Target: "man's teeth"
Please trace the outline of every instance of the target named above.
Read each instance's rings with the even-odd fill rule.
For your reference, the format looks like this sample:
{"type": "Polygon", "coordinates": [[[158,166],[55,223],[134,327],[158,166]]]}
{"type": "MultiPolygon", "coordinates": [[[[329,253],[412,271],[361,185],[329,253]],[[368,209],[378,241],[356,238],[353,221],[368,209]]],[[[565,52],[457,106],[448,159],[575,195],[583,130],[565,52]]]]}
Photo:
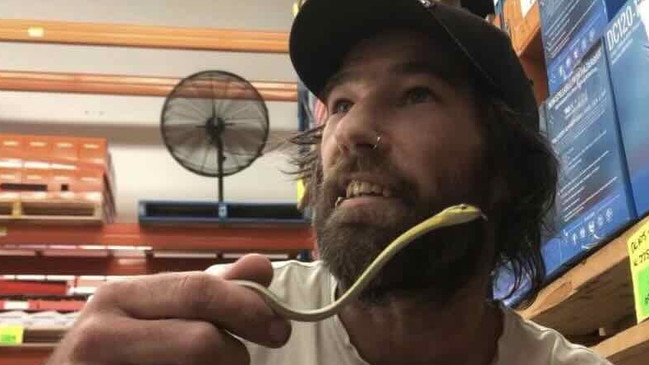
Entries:
{"type": "Polygon", "coordinates": [[[346,189],[346,198],[350,198],[365,195],[381,195],[385,197],[391,197],[392,195],[391,191],[387,188],[383,187],[379,185],[363,181],[353,180],[348,185],[346,189]]]}

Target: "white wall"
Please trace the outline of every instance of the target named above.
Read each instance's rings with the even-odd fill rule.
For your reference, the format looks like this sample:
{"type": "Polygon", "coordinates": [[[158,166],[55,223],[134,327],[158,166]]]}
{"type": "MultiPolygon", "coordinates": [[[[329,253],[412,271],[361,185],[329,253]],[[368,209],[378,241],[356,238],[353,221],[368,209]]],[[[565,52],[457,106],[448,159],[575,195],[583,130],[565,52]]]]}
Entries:
{"type": "Polygon", "coordinates": [[[107,1],[85,0],[3,0],[0,3],[0,13],[3,18],[57,20],[89,22],[100,22],[151,25],[226,28],[287,31],[292,21],[292,0],[113,0],[107,1]]]}
{"type": "MultiPolygon", "coordinates": [[[[217,180],[197,176],[179,166],[169,154],[160,139],[159,118],[164,98],[14,92],[0,91],[0,132],[106,136],[109,140],[117,177],[119,221],[135,221],[137,201],[143,199],[188,200],[216,200],[217,180]]],[[[296,81],[288,55],[256,54],[83,46],[52,45],[19,43],[0,43],[0,70],[92,73],[174,77],[182,77],[207,69],[220,69],[236,73],[249,80],[296,81]]],[[[288,31],[292,20],[291,0],[115,0],[108,1],[81,0],[0,0],[0,18],[37,19],[194,27],[230,28],[260,30],[288,31]]],[[[226,179],[225,190],[226,199],[240,201],[295,201],[295,184],[281,171],[288,169],[286,154],[271,151],[246,170],[226,179]]],[[[276,139],[297,128],[296,103],[268,102],[272,137],[276,139]]]]}

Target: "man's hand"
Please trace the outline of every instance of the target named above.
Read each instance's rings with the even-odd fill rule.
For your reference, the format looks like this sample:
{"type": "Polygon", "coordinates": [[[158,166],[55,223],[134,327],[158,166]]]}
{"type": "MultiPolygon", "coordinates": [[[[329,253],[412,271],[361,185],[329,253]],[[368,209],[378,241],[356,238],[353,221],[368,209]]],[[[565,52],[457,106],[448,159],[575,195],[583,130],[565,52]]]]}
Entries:
{"type": "Polygon", "coordinates": [[[231,279],[252,280],[267,286],[272,278],[272,269],[268,260],[261,255],[248,255],[238,261],[227,272],[220,276],[200,272],[160,274],[139,279],[109,283],[99,288],[93,298],[85,307],[74,326],[64,338],[50,359],[47,365],[111,365],[123,364],[154,365],[169,364],[178,365],[219,364],[236,365],[249,363],[249,356],[243,344],[229,333],[268,347],[279,347],[289,339],[291,329],[289,322],[276,316],[258,295],[247,289],[227,281],[231,279]]]}

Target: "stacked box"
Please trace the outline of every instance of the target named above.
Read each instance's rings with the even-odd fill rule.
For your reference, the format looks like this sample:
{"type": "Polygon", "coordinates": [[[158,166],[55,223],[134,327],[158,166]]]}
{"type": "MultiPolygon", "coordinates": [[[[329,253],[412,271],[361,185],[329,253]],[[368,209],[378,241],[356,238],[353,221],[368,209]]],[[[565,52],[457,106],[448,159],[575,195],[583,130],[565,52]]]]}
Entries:
{"type": "Polygon", "coordinates": [[[630,0],[620,11],[610,24],[605,33],[605,39],[616,106],[629,172],[631,185],[636,209],[639,216],[649,213],[649,122],[647,118],[649,109],[649,1],[643,0],[630,0]]]}
{"type": "Polygon", "coordinates": [[[79,199],[102,203],[106,213],[106,220],[110,222],[115,214],[115,194],[114,171],[108,150],[107,140],[103,138],[93,138],[66,136],[21,135],[0,134],[0,199],[14,201],[18,199],[23,201],[44,200],[61,200],[79,199]]]}
{"type": "Polygon", "coordinates": [[[608,23],[623,4],[625,0],[539,0],[541,29],[550,96],[556,93],[570,77],[584,55],[601,37],[608,23]]]}
{"type": "Polygon", "coordinates": [[[579,258],[633,221],[636,217],[631,197],[628,175],[616,116],[605,53],[602,43],[598,42],[584,57],[582,62],[575,70],[573,75],[557,94],[547,101],[547,132],[560,162],[560,170],[556,206],[556,221],[561,250],[561,260],[567,262],[579,258]]]}

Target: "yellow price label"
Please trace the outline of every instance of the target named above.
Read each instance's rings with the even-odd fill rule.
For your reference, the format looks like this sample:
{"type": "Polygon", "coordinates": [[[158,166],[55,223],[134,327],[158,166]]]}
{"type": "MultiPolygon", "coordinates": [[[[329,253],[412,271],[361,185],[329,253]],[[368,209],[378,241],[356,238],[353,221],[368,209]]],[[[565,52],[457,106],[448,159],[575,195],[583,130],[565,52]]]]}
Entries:
{"type": "Polygon", "coordinates": [[[23,343],[24,328],[22,326],[10,325],[0,325],[0,345],[18,345],[23,343]]]}
{"type": "Polygon", "coordinates": [[[633,284],[636,315],[638,323],[649,317],[649,221],[644,224],[628,239],[627,244],[633,284]]]}

